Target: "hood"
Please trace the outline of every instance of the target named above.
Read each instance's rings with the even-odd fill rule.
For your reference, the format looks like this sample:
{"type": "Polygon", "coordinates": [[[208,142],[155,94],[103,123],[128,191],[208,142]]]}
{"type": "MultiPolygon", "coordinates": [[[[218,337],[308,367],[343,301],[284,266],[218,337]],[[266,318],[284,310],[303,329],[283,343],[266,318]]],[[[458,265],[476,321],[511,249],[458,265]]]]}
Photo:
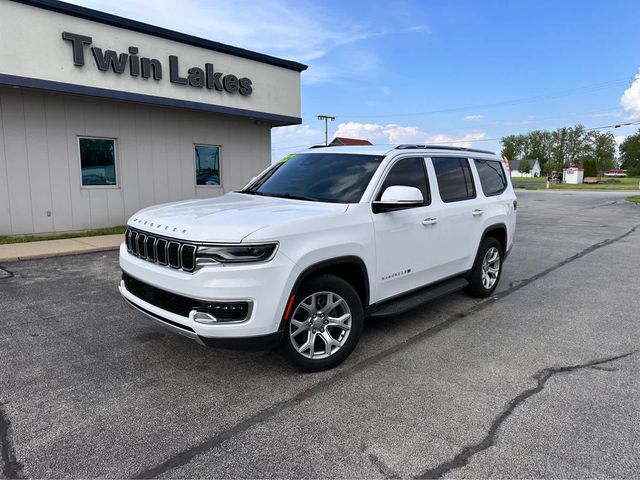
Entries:
{"type": "Polygon", "coordinates": [[[295,200],[235,193],[229,193],[220,197],[176,202],[146,208],[133,215],[128,222],[129,226],[154,234],[196,242],[212,242],[235,243],[241,242],[244,238],[262,228],[307,218],[319,217],[330,214],[336,214],[346,211],[348,205],[295,200]]]}

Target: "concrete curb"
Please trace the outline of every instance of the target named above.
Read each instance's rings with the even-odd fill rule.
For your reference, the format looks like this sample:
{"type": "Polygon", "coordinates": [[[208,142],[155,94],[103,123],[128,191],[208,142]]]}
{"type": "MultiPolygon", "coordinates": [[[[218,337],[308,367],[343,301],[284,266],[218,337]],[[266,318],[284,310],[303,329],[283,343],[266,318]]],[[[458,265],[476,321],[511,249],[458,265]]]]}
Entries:
{"type": "Polygon", "coordinates": [[[124,240],[124,236],[120,234],[112,235],[90,237],[81,237],[68,239],[41,241],[14,244],[0,245],[0,262],[6,263],[34,259],[38,259],[61,256],[117,250],[124,240]]]}

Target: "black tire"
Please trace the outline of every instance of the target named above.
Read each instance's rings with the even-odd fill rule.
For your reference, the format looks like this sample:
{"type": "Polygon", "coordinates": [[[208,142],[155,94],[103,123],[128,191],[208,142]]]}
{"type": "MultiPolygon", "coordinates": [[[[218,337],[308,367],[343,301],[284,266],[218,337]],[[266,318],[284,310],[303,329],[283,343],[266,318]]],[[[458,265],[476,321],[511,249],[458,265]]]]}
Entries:
{"type": "Polygon", "coordinates": [[[302,371],[313,372],[331,369],[343,362],[354,350],[360,338],[364,321],[364,314],[361,300],[352,286],[340,277],[329,274],[320,274],[305,281],[295,293],[295,299],[285,326],[282,344],[282,351],[287,360],[302,371]],[[350,315],[350,320],[344,320],[339,327],[335,321],[328,319],[331,313],[346,319],[346,315],[350,315]],[[329,293],[333,304],[338,304],[335,308],[322,313],[323,307],[329,308],[329,293]],[[329,345],[328,336],[342,345],[329,345]],[[322,354],[315,353],[319,347],[325,347],[322,354]],[[304,345],[312,344],[310,348],[300,351],[304,345]],[[309,312],[309,308],[316,310],[315,315],[309,312]],[[348,330],[346,328],[349,321],[348,330]],[[316,298],[311,297],[315,294],[316,298]]]}
{"type": "Polygon", "coordinates": [[[466,289],[467,293],[475,297],[483,298],[488,297],[493,293],[499,283],[503,267],[503,250],[499,241],[493,237],[486,237],[482,242],[478,250],[476,258],[472,269],[467,278],[469,283],[466,289]],[[483,263],[488,252],[495,248],[497,251],[499,263],[497,275],[494,282],[488,288],[483,280],[483,263]]]}

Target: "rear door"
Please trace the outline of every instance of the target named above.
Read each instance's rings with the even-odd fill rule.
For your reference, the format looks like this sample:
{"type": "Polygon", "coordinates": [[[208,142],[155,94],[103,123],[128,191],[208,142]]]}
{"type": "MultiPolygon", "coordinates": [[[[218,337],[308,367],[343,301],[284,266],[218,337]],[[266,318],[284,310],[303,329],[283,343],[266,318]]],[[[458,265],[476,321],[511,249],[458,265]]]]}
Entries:
{"type": "Polygon", "coordinates": [[[435,156],[430,158],[427,171],[432,170],[438,186],[437,191],[433,193],[433,205],[439,209],[439,214],[436,244],[440,253],[438,268],[439,273],[442,278],[458,274],[471,268],[476,255],[477,243],[482,233],[482,218],[484,211],[478,204],[476,188],[471,167],[468,158],[462,157],[435,156]]]}

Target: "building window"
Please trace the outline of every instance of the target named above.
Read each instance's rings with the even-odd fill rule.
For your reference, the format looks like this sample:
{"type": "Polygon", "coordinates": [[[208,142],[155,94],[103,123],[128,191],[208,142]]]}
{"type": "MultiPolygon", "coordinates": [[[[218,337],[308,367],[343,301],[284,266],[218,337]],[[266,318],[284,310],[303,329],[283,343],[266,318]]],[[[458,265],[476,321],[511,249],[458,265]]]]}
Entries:
{"type": "Polygon", "coordinates": [[[220,146],[199,145],[195,145],[195,161],[196,183],[197,186],[221,186],[220,175],[220,146]]]}
{"type": "Polygon", "coordinates": [[[79,140],[79,146],[82,180],[82,186],[117,186],[116,166],[115,139],[95,138],[89,138],[81,137],[79,140]]]}

